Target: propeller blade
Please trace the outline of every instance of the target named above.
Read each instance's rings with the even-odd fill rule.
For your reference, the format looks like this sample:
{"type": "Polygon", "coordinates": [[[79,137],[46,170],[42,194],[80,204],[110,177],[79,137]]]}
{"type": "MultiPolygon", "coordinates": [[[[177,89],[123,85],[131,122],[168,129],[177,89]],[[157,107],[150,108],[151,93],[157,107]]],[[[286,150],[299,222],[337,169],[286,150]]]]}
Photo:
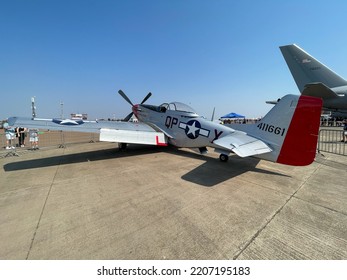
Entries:
{"type": "MultiPolygon", "coordinates": [[[[134,105],[135,106],[127,96],[122,90],[119,90],[118,93],[131,105],[134,109],[134,105]]],[[[146,96],[141,103],[141,104],[145,103],[151,96],[152,94],[150,91],[146,96]]],[[[133,116],[133,112],[132,112],[124,118],[123,121],[129,121],[132,116],[133,116]]]]}
{"type": "Polygon", "coordinates": [[[128,122],[132,116],[133,114],[133,112],[132,112],[126,116],[123,121],[124,121],[128,122]]]}
{"type": "Polygon", "coordinates": [[[152,93],[150,91],[140,104],[143,104],[151,97],[152,93]]]}
{"type": "Polygon", "coordinates": [[[134,106],[132,102],[131,101],[122,90],[119,90],[118,92],[130,105],[134,106]]]}

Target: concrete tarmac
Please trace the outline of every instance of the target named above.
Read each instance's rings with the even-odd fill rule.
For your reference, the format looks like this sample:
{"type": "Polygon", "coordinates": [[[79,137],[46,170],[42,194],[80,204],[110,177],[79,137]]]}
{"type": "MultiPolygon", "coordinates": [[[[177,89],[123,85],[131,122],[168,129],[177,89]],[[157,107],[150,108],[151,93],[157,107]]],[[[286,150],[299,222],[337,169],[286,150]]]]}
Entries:
{"type": "Polygon", "coordinates": [[[314,163],[306,167],[292,167],[249,158],[243,159],[232,155],[228,163],[221,163],[214,151],[203,156],[186,149],[131,146],[126,152],[120,152],[113,143],[90,143],[69,146],[64,149],[53,148],[34,151],[18,150],[20,157],[0,157],[2,168],[0,172],[0,259],[209,259],[347,259],[347,157],[328,154],[318,155],[314,163]]]}

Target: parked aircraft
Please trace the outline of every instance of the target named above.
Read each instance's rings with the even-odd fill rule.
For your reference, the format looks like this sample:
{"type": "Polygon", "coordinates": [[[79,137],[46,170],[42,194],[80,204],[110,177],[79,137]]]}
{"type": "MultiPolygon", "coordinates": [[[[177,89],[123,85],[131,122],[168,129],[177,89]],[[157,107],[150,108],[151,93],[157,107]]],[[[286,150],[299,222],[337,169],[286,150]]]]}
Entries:
{"type": "Polygon", "coordinates": [[[293,43],[292,45],[281,46],[280,49],[295,81],[302,95],[318,97],[323,98],[323,107],[330,110],[347,114],[347,81],[343,78],[331,70],[312,56],[293,43]]]}
{"type": "Polygon", "coordinates": [[[133,104],[121,89],[118,93],[132,106],[132,112],[124,119],[129,120],[133,113],[140,122],[84,122],[58,121],[54,119],[29,119],[13,117],[9,119],[9,124],[13,126],[19,126],[53,130],[68,130],[84,132],[100,132],[100,141],[124,143],[147,144],[166,146],[170,144],[177,147],[198,148],[201,153],[207,153],[207,147],[213,147],[220,155],[220,160],[224,162],[228,160],[229,153],[234,153],[241,157],[252,156],[279,163],[298,166],[311,164],[315,157],[322,102],[321,99],[305,96],[285,95],[258,124],[244,125],[242,129],[238,130],[213,122],[201,117],[189,106],[179,102],[165,103],[158,106],[143,104],[151,96],[150,92],[140,104],[133,104]]]}

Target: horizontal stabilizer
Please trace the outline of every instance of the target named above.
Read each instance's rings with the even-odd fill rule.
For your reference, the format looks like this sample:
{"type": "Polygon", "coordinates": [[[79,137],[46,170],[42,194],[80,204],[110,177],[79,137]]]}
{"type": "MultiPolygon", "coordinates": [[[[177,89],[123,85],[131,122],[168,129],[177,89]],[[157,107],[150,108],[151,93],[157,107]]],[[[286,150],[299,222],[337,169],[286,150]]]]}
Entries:
{"type": "Polygon", "coordinates": [[[230,150],[239,156],[242,157],[252,156],[265,153],[273,151],[263,142],[242,132],[235,132],[231,134],[216,140],[213,143],[225,149],[230,150]]]}
{"type": "Polygon", "coordinates": [[[317,97],[325,99],[339,97],[339,95],[337,94],[332,90],[328,87],[322,83],[313,83],[305,85],[303,92],[302,90],[302,95],[317,97]]]}

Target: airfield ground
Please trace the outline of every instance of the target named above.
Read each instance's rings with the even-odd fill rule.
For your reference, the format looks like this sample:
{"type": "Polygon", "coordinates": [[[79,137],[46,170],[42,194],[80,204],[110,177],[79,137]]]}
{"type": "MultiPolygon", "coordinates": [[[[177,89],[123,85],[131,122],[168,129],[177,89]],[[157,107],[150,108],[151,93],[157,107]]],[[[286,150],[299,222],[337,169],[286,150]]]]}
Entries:
{"type": "MultiPolygon", "coordinates": [[[[330,154],[318,155],[314,163],[306,167],[291,167],[250,158],[242,159],[236,156],[230,157],[229,163],[221,163],[213,151],[203,156],[186,149],[132,146],[125,152],[120,152],[114,143],[93,143],[68,145],[65,149],[46,148],[36,151],[18,149],[19,157],[0,157],[1,168],[0,173],[0,259],[347,259],[347,157],[330,154]]],[[[1,156],[8,152],[3,150],[1,156]]]]}

